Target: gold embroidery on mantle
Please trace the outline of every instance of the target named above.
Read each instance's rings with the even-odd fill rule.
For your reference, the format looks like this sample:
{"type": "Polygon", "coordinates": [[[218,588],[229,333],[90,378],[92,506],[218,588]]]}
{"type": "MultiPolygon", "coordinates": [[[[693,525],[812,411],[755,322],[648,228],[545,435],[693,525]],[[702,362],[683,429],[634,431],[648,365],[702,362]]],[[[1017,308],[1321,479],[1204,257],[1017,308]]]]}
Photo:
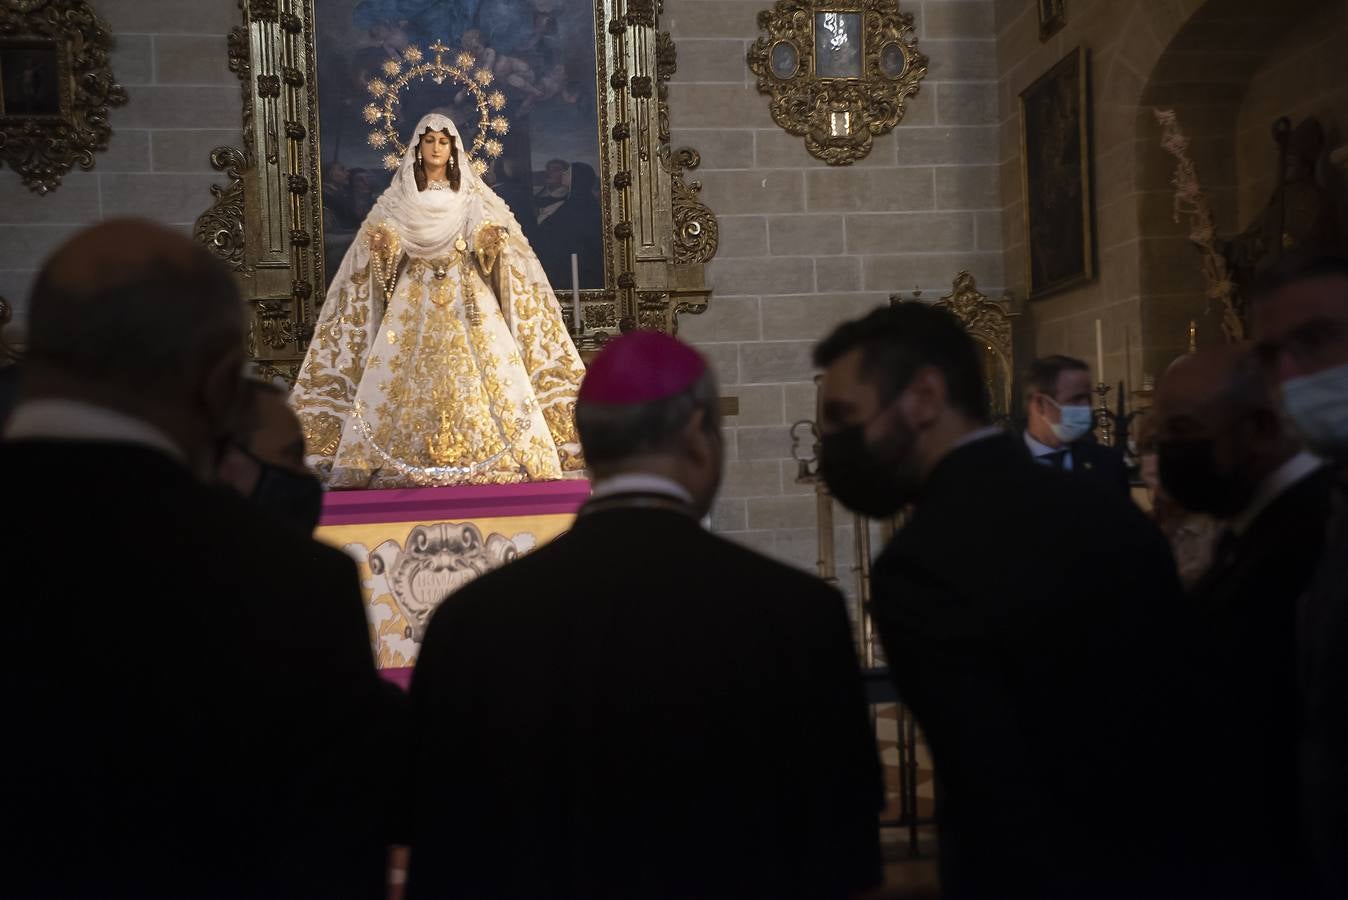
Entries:
{"type": "Polygon", "coordinates": [[[387,253],[396,242],[380,240],[381,262],[377,262],[372,239],[364,254],[343,261],[291,400],[307,427],[310,460],[331,487],[394,487],[465,483],[486,484],[555,479],[584,468],[574,426],[574,401],[584,370],[540,265],[515,227],[484,223],[474,231],[472,248],[460,236],[449,256],[425,259],[387,253]],[[371,308],[371,288],[393,272],[394,283],[385,303],[371,308]]]}

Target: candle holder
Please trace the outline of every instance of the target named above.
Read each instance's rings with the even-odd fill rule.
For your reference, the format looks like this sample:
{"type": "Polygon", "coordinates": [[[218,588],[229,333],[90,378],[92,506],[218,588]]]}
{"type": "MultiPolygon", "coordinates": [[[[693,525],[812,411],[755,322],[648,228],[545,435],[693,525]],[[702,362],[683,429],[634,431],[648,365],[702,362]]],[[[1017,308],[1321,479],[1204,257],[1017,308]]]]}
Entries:
{"type": "Polygon", "coordinates": [[[1096,387],[1094,392],[1099,399],[1094,411],[1095,427],[1097,438],[1101,443],[1112,447],[1114,442],[1114,415],[1108,407],[1108,396],[1112,388],[1104,382],[1099,382],[1096,387]]]}

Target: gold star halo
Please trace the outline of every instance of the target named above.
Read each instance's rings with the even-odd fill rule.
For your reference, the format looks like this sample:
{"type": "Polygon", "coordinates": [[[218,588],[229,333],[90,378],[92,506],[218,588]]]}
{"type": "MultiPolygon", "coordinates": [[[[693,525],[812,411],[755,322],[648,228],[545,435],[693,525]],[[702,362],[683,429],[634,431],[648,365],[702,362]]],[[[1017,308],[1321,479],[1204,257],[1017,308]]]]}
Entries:
{"type": "Polygon", "coordinates": [[[459,83],[474,99],[478,114],[477,131],[471,146],[465,150],[469,165],[481,176],[488,167],[487,158],[497,158],[504,152],[501,142],[488,134],[505,135],[509,130],[509,121],[501,112],[507,99],[500,90],[487,91],[493,80],[490,70],[473,68],[476,61],[470,52],[460,50],[456,52],[438,40],[427,48],[430,55],[415,45],[409,46],[383,64],[381,71],[387,77],[370,79],[366,87],[374,100],[363,108],[363,119],[372,126],[368,141],[371,147],[393,149],[384,156],[383,166],[391,171],[396,169],[407,152],[407,145],[401,141],[397,126],[400,94],[414,82],[424,83],[428,78],[438,86],[448,80],[459,83]],[[455,55],[452,62],[445,59],[451,52],[455,55]]]}

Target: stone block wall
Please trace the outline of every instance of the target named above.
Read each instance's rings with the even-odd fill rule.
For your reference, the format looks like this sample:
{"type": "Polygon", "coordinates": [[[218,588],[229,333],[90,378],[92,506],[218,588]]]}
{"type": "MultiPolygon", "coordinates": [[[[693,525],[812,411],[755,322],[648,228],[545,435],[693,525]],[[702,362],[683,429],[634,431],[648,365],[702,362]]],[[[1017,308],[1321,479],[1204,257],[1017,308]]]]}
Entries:
{"type": "Polygon", "coordinates": [[[1231,235],[1252,216],[1253,196],[1267,198],[1271,185],[1257,183],[1273,169],[1264,158],[1272,107],[1334,110],[1340,103],[1343,38],[1335,38],[1345,14],[1342,0],[1116,0],[1069,0],[1066,27],[1046,41],[1039,41],[1037,4],[1028,0],[996,0],[1000,83],[1002,185],[1007,283],[1018,292],[1025,288],[1025,231],[1021,179],[1019,93],[1078,45],[1090,49],[1097,273],[1094,281],[1031,303],[1027,311],[1028,337],[1036,353],[1064,352],[1094,361],[1094,319],[1103,321],[1106,378],[1111,382],[1159,375],[1174,357],[1186,351],[1188,322],[1197,320],[1200,344],[1222,341],[1217,313],[1206,302],[1199,256],[1187,239],[1188,223],[1173,221],[1173,158],[1162,149],[1154,108],[1174,109],[1186,136],[1220,234],[1231,235]]]}
{"type": "Polygon", "coordinates": [[[1131,374],[1135,383],[1150,366],[1142,363],[1142,348],[1146,341],[1142,326],[1136,146],[1140,97],[1155,63],[1181,25],[1202,4],[1196,0],[1160,3],[1143,0],[1072,0],[1067,5],[1067,26],[1046,41],[1040,41],[1037,3],[1032,0],[997,0],[998,61],[1001,78],[999,152],[1007,284],[1023,297],[1026,286],[1026,254],[1021,152],[1019,94],[1077,46],[1087,47],[1090,55],[1096,259],[1096,277],[1091,282],[1030,302],[1025,314],[1031,354],[1066,353],[1095,363],[1095,319],[1101,319],[1105,345],[1105,377],[1114,382],[1131,374]]]}
{"type": "MultiPolygon", "coordinates": [[[[796,485],[788,425],[815,415],[811,345],[839,322],[887,301],[890,292],[920,290],[932,300],[947,292],[957,271],[968,268],[989,295],[999,295],[1004,286],[997,69],[993,0],[906,0],[901,6],[915,15],[921,49],[930,59],[930,74],[897,131],[877,140],[869,158],[851,167],[831,168],[807,155],[801,140],[775,126],[744,59],[758,32],[755,15],[772,0],[667,0],[662,21],[678,43],[678,71],[670,90],[675,143],[701,151],[703,196],[720,217],[721,245],[709,275],[715,294],[709,313],[683,317],[682,333],[712,359],[728,396],[738,397],[740,413],[727,422],[728,472],[712,525],[746,544],[808,568],[817,560],[814,499],[808,486],[796,485]]],[[[9,173],[0,172],[0,293],[17,303],[20,329],[27,288],[44,255],[79,226],[114,215],[140,215],[187,229],[210,203],[209,186],[220,179],[208,166],[212,147],[239,142],[239,86],[226,65],[225,34],[240,20],[235,0],[94,0],[115,36],[114,71],[131,98],[127,107],[112,110],[112,146],[90,173],[75,172],[47,199],[29,195],[9,173]]],[[[850,527],[838,530],[840,558],[850,559],[850,527]]]]}
{"type": "MultiPolygon", "coordinates": [[[[809,486],[796,485],[789,430],[790,423],[815,417],[811,346],[835,325],[887,302],[890,292],[920,290],[931,300],[949,292],[955,273],[968,268],[988,295],[999,296],[1004,285],[998,162],[998,95],[993,3],[988,0],[930,0],[900,4],[915,15],[920,49],[930,58],[930,73],[897,130],[877,140],[869,157],[849,167],[830,167],[808,155],[801,140],[775,126],[744,59],[758,32],[756,16],[771,0],[666,0],[664,20],[678,46],[678,70],[670,91],[674,142],[701,151],[703,195],[720,219],[722,245],[709,273],[715,294],[707,314],[682,318],[681,333],[714,361],[725,395],[739,398],[740,414],[727,420],[729,467],[712,526],[721,533],[802,567],[812,567],[817,557],[816,502],[809,486]]],[[[850,516],[838,514],[839,578],[852,582],[850,516]]]]}
{"type": "Polygon", "coordinates": [[[106,218],[125,216],[148,218],[190,231],[196,217],[213,203],[208,187],[220,178],[210,167],[209,154],[215,146],[240,143],[240,85],[227,66],[225,34],[241,20],[234,0],[94,0],[93,6],[115,37],[111,61],[115,77],[127,90],[129,103],[110,112],[112,135],[108,152],[95,155],[96,165],[89,173],[76,168],[53,193],[43,198],[25,189],[15,173],[0,169],[0,294],[15,304],[14,332],[22,332],[27,291],[44,257],[78,228],[106,218]]]}

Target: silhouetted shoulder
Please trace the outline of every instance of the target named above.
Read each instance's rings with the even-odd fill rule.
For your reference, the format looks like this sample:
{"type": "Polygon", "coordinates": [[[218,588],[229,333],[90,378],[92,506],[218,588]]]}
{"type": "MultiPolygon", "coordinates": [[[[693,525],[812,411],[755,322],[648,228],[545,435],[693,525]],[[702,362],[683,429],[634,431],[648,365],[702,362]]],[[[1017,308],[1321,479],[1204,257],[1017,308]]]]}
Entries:
{"type": "Polygon", "coordinates": [[[675,599],[691,612],[717,610],[809,617],[811,609],[828,618],[842,605],[842,595],[816,577],[713,534],[690,521],[673,518],[641,517],[627,522],[607,521],[596,527],[572,531],[520,559],[474,580],[446,599],[434,613],[425,639],[430,644],[462,625],[499,627],[562,605],[611,594],[627,596],[634,602],[675,599]]]}
{"type": "Polygon", "coordinates": [[[828,601],[838,600],[842,595],[817,576],[767,556],[761,553],[714,534],[706,535],[718,548],[723,557],[720,561],[725,571],[736,573],[738,577],[761,583],[767,588],[775,589],[781,597],[828,601]]]}

